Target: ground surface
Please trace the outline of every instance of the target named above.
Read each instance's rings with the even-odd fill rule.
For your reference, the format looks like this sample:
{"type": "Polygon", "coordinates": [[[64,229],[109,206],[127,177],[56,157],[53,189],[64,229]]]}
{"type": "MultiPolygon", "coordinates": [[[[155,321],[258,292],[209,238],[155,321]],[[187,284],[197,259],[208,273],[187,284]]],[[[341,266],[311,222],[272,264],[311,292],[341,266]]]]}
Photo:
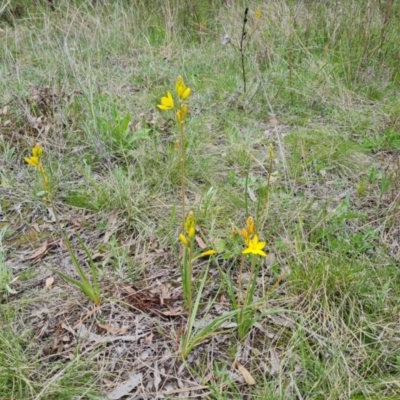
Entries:
{"type": "Polygon", "coordinates": [[[393,2],[343,2],[324,5],[308,1],[250,2],[241,56],[240,46],[245,6],[234,1],[169,1],[128,3],[123,1],[69,2],[53,6],[20,1],[0,6],[0,245],[0,399],[147,399],[154,398],[269,399],[400,399],[400,214],[399,210],[400,92],[399,6],[393,2]],[[183,303],[180,269],[184,249],[178,238],[182,228],[180,139],[174,111],[161,111],[156,107],[168,90],[174,92],[178,74],[191,89],[188,118],[185,123],[185,209],[196,214],[195,250],[216,249],[216,256],[196,260],[193,271],[194,299],[200,293],[193,334],[227,315],[225,323],[199,339],[186,357],[182,357],[182,339],[188,332],[188,314],[183,303]],[[258,237],[267,242],[254,293],[255,319],[246,335],[240,337],[226,276],[237,299],[251,279],[250,260],[240,254],[245,246],[239,233],[250,214],[256,219],[258,237]],[[89,277],[88,258],[78,238],[78,233],[89,250],[99,277],[101,304],[97,306],[77,288],[59,277],[55,270],[77,278],[60,225],[89,277]],[[54,195],[54,209],[43,188],[41,176],[23,160],[37,142],[44,148],[42,161],[54,195]]]}

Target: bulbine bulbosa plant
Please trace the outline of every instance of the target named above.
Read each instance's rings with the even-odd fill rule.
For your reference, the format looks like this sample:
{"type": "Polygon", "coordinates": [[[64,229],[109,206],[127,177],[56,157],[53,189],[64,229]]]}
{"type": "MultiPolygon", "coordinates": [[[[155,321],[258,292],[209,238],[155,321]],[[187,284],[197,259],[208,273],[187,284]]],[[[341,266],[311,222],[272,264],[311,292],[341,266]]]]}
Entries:
{"type": "Polygon", "coordinates": [[[54,199],[51,185],[49,181],[48,176],[42,163],[43,149],[40,144],[36,144],[32,150],[32,156],[24,158],[26,162],[37,170],[43,185],[44,192],[40,192],[46,195],[46,199],[50,204],[63,240],[63,241],[67,248],[79,277],[79,280],[72,278],[57,270],[52,270],[66,281],[74,285],[82,291],[96,306],[100,305],[101,299],[98,283],[96,266],[95,266],[89,250],[78,235],[78,239],[88,258],[93,282],[92,284],[84,271],[72,247],[67,235],[61,226],[60,222],[54,202],[54,199]]]}
{"type": "Polygon", "coordinates": [[[255,304],[253,300],[256,287],[259,270],[262,264],[262,258],[268,256],[264,249],[267,242],[260,241],[256,229],[254,220],[251,216],[246,219],[246,226],[239,231],[245,243],[245,247],[242,251],[242,255],[239,274],[237,291],[235,288],[231,277],[228,272],[223,271],[218,265],[218,267],[227,287],[228,295],[234,311],[236,311],[235,317],[237,322],[238,334],[239,339],[243,339],[247,334],[257,320],[257,312],[259,305],[255,304]],[[250,260],[250,265],[249,278],[245,289],[242,280],[243,274],[243,270],[247,260],[250,260]]]}

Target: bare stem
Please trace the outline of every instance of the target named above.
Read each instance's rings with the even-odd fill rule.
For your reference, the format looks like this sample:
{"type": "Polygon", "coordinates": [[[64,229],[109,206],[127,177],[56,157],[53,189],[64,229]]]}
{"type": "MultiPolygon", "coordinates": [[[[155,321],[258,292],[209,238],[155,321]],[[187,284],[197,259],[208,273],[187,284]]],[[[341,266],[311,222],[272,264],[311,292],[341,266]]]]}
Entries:
{"type": "Polygon", "coordinates": [[[184,129],[183,122],[179,122],[180,128],[180,144],[181,152],[180,156],[181,172],[181,192],[182,212],[182,219],[183,229],[184,231],[185,221],[185,156],[184,129]]]}
{"type": "Polygon", "coordinates": [[[244,49],[244,41],[246,37],[246,33],[245,29],[247,21],[248,8],[245,9],[245,10],[243,22],[242,31],[239,50],[240,50],[241,55],[241,62],[243,79],[244,87],[244,93],[246,93],[246,78],[245,67],[245,63],[244,56],[245,58],[244,49]]]}

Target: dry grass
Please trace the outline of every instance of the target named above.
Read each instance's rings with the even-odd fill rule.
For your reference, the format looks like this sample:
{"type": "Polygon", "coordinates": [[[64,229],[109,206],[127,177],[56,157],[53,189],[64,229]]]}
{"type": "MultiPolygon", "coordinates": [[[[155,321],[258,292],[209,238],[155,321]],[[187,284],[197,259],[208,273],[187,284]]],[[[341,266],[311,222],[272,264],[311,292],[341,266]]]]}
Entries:
{"type": "MultiPolygon", "coordinates": [[[[245,50],[248,91],[244,96],[240,56],[234,46],[223,46],[220,39],[227,33],[235,44],[240,38],[244,8],[235,2],[202,1],[184,2],[170,0],[153,4],[114,2],[69,2],[55,7],[21,2],[22,8],[1,18],[0,145],[0,228],[8,226],[2,242],[5,260],[0,267],[0,349],[0,387],[5,399],[79,399],[110,398],[315,399],[396,399],[400,397],[399,305],[400,286],[399,205],[399,151],[400,147],[398,50],[399,29],[395,22],[400,10],[395,2],[337,2],[327,5],[279,0],[249,5],[248,38],[245,50]],[[233,323],[195,348],[184,362],[177,350],[187,317],[183,308],[179,270],[180,194],[179,158],[174,148],[176,129],[174,121],[156,109],[160,96],[172,88],[179,73],[193,90],[187,131],[186,206],[197,213],[197,235],[220,252],[216,262],[237,282],[242,244],[232,237],[232,229],[244,226],[247,212],[256,216],[258,201],[265,193],[269,162],[268,149],[272,143],[275,156],[268,206],[259,219],[260,236],[268,241],[268,256],[260,271],[255,298],[262,299],[282,275],[283,279],[268,296],[259,313],[280,309],[287,311],[261,317],[245,339],[239,342],[233,323]],[[75,275],[48,204],[37,195],[42,189],[23,159],[37,141],[46,149],[44,161],[54,187],[57,211],[83,265],[86,258],[74,234],[78,231],[98,264],[103,305],[95,309],[82,294],[53,275],[51,267],[75,275]],[[237,361],[250,372],[257,385],[248,385],[237,361]],[[129,136],[122,135],[120,120],[130,116],[129,136]],[[254,16],[258,6],[262,12],[261,21],[254,16]],[[124,393],[123,382],[132,384],[124,393]],[[9,294],[5,284],[18,293],[9,294]]],[[[196,323],[199,327],[230,311],[227,289],[215,265],[211,264],[196,323]]],[[[195,266],[194,277],[199,277],[206,266],[200,262],[195,266]]]]}

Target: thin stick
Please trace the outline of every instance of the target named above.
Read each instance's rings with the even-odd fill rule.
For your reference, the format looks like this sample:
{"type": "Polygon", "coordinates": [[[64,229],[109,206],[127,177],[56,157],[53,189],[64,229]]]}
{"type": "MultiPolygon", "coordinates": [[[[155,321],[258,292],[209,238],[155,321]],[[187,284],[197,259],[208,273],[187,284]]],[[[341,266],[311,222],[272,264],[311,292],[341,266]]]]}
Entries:
{"type": "Polygon", "coordinates": [[[240,45],[239,49],[241,54],[241,59],[242,71],[244,86],[244,93],[246,93],[246,76],[245,71],[244,48],[243,44],[246,37],[246,33],[245,29],[247,21],[248,8],[245,9],[245,10],[243,22],[241,39],[240,41],[240,45]]]}

